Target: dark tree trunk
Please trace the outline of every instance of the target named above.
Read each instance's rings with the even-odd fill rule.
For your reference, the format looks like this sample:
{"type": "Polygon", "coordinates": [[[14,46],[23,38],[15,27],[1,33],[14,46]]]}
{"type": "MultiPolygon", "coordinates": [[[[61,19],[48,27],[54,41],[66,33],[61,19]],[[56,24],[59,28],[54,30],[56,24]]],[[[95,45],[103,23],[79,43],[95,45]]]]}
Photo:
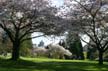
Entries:
{"type": "Polygon", "coordinates": [[[19,42],[14,42],[13,45],[12,53],[12,57],[11,60],[17,61],[19,58],[19,56],[20,44],[19,42]]]}
{"type": "Polygon", "coordinates": [[[99,51],[99,64],[101,64],[102,66],[103,62],[103,52],[101,51],[99,51]]]}

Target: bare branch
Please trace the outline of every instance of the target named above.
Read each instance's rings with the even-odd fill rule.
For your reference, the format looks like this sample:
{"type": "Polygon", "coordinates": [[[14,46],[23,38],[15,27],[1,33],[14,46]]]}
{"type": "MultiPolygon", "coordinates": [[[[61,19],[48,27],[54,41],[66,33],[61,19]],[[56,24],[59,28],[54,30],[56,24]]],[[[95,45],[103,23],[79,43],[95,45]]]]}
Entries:
{"type": "Polygon", "coordinates": [[[22,39],[21,42],[25,42],[24,41],[36,38],[41,37],[46,35],[38,35],[40,36],[36,36],[28,38],[22,39]]]}
{"type": "Polygon", "coordinates": [[[81,40],[92,47],[96,46],[94,45],[93,45],[90,43],[86,41],[82,38],[80,37],[81,40]]]}

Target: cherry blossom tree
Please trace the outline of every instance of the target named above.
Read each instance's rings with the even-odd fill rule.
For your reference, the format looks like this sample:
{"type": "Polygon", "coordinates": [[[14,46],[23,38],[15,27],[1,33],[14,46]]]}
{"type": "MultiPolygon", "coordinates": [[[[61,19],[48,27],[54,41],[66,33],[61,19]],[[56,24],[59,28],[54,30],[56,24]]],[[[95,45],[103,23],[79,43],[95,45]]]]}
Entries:
{"type": "Polygon", "coordinates": [[[60,31],[58,33],[59,28],[61,26],[56,25],[59,24],[54,20],[58,21],[58,18],[60,22],[60,18],[55,16],[55,15],[57,11],[57,9],[53,7],[51,7],[49,1],[47,0],[1,0],[0,3],[0,29],[1,27],[8,36],[10,40],[11,41],[13,46],[12,51],[12,56],[11,60],[15,60],[19,59],[20,54],[19,56],[20,45],[26,40],[33,39],[31,38],[36,38],[41,36],[55,34],[59,33],[60,31]],[[42,32],[45,34],[43,35],[33,37],[29,37],[27,36],[33,33],[34,32],[42,32]]]}
{"type": "Polygon", "coordinates": [[[69,9],[69,13],[68,11],[67,15],[72,22],[72,25],[78,33],[78,34],[86,34],[90,39],[91,41],[92,39],[93,44],[86,42],[84,39],[80,38],[89,45],[97,49],[99,54],[99,64],[103,64],[103,56],[104,52],[108,49],[108,39],[107,35],[108,35],[107,31],[108,25],[107,27],[108,21],[107,22],[108,16],[108,1],[106,0],[67,0],[65,3],[66,7],[70,8],[69,9]],[[79,32],[80,30],[80,33],[79,32]]]}

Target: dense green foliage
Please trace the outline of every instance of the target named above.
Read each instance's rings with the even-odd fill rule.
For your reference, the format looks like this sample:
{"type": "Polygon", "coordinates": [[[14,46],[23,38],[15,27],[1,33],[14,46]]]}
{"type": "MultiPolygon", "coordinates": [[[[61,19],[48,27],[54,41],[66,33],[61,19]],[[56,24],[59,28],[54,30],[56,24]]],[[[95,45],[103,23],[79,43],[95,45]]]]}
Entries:
{"type": "Polygon", "coordinates": [[[87,59],[94,60],[97,58],[98,58],[98,53],[96,49],[97,48],[91,48],[88,46],[89,47],[88,50],[87,55],[87,59]]]}
{"type": "Polygon", "coordinates": [[[74,56],[75,59],[84,59],[83,50],[81,42],[79,37],[77,37],[79,36],[72,33],[70,31],[67,37],[67,43],[69,47],[68,49],[71,51],[74,56]]]}
{"type": "Polygon", "coordinates": [[[108,63],[108,50],[105,52],[103,58],[104,56],[104,61],[107,61],[108,63]]]}
{"type": "Polygon", "coordinates": [[[9,39],[10,38],[8,38],[4,40],[4,39],[0,37],[1,41],[0,39],[0,54],[5,53],[10,53],[12,50],[12,44],[9,39]]]}
{"type": "Polygon", "coordinates": [[[32,41],[31,40],[27,40],[23,42],[21,46],[20,53],[21,56],[31,56],[32,43],[32,41]]]}
{"type": "MultiPolygon", "coordinates": [[[[27,40],[25,41],[21,44],[20,55],[23,56],[31,56],[32,42],[31,40],[27,40]]],[[[4,40],[0,40],[0,54],[5,53],[11,53],[12,51],[12,44],[10,40],[9,41],[9,37],[6,41],[7,42],[1,42],[4,40]]],[[[30,38],[30,35],[29,36],[30,38]]]]}

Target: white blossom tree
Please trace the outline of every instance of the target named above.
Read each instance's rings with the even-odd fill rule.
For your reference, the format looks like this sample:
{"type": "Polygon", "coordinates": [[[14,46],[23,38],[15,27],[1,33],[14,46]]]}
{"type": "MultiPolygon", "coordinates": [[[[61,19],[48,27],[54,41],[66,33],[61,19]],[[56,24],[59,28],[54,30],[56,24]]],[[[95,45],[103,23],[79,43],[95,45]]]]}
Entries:
{"type": "Polygon", "coordinates": [[[95,48],[97,48],[97,49],[99,53],[99,64],[103,64],[103,54],[108,48],[108,32],[107,34],[108,30],[107,31],[108,25],[107,27],[108,21],[107,22],[108,17],[108,1],[106,0],[70,0],[66,1],[68,3],[65,3],[66,7],[68,7],[70,11],[67,14],[68,17],[69,15],[69,18],[72,22],[72,26],[74,26],[74,28],[78,31],[79,31],[81,32],[77,34],[86,34],[90,39],[91,40],[93,41],[93,44],[89,43],[82,39],[85,42],[89,45],[95,48]]]}
{"type": "Polygon", "coordinates": [[[48,0],[1,0],[0,5],[0,28],[1,28],[5,31],[9,38],[12,43],[13,46],[12,51],[12,56],[11,60],[15,60],[19,59],[19,55],[20,45],[21,45],[23,41],[38,37],[43,36],[43,35],[32,37],[28,37],[28,35],[32,34],[34,32],[43,32],[44,34],[45,35],[56,34],[60,32],[61,31],[56,31],[60,29],[59,28],[57,22],[54,21],[59,19],[60,22],[60,18],[55,16],[55,15],[57,11],[57,9],[53,7],[51,7],[48,0]]]}

